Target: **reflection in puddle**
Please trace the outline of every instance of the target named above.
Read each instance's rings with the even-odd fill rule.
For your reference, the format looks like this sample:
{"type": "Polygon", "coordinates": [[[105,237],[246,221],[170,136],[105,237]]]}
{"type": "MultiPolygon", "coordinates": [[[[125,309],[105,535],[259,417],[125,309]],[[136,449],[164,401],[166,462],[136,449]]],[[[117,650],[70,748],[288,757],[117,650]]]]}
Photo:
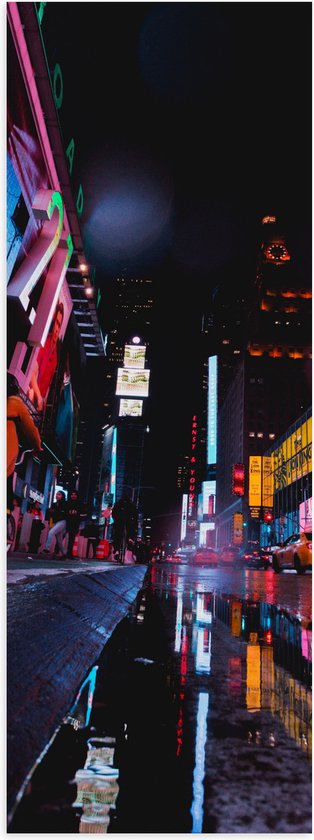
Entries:
{"type": "MultiPolygon", "coordinates": [[[[127,619],[119,625],[99,660],[83,683],[63,724],[63,745],[59,743],[55,757],[48,752],[48,764],[43,762],[32,778],[19,817],[11,827],[12,831],[88,833],[213,833],[221,830],[214,802],[209,802],[211,788],[219,777],[228,812],[234,782],[241,783],[241,771],[248,779],[262,767],[263,783],[272,784],[272,768],[268,777],[268,766],[274,758],[279,766],[287,761],[292,739],[294,751],[308,767],[304,757],[311,758],[311,697],[312,633],[299,619],[270,603],[260,602],[257,597],[243,599],[215,591],[208,592],[203,580],[187,581],[176,571],[167,572],[151,568],[151,582],[140,594],[127,619]],[[69,782],[66,794],[58,788],[58,774],[69,782]]],[[[270,813],[265,797],[263,831],[277,830],[266,822],[270,813]]],[[[244,800],[255,795],[250,781],[243,781],[244,800]]],[[[235,809],[239,812],[238,795],[234,794],[235,809]]]]}
{"type": "Polygon", "coordinates": [[[197,715],[196,728],[195,759],[195,766],[193,776],[193,799],[191,811],[193,821],[192,826],[192,833],[202,833],[203,815],[204,789],[203,783],[205,772],[205,747],[207,736],[207,717],[209,701],[208,693],[200,692],[199,694],[197,715]]]}
{"type": "Polygon", "coordinates": [[[77,787],[77,796],[74,806],[81,806],[83,810],[79,825],[79,833],[106,833],[110,822],[110,810],[115,807],[116,800],[119,790],[118,781],[119,771],[113,767],[115,744],[115,738],[106,737],[102,738],[92,738],[88,740],[88,751],[84,769],[76,771],[75,780],[77,787]]]}

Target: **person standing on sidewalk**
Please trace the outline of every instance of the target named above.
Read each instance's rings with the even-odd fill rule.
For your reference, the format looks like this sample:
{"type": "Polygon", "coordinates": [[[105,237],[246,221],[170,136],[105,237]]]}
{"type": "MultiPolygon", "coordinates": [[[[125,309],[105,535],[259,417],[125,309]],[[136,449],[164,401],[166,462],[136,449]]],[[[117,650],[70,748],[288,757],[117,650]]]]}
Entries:
{"type": "Polygon", "coordinates": [[[56,502],[51,506],[50,513],[54,523],[49,531],[45,547],[41,552],[46,555],[51,555],[51,544],[54,536],[56,539],[56,543],[63,559],[67,556],[63,548],[63,540],[66,532],[67,522],[67,514],[68,508],[64,491],[58,491],[56,494],[56,502]]]}
{"type": "Polygon", "coordinates": [[[123,545],[123,539],[125,536],[125,548],[129,539],[134,541],[136,538],[137,526],[137,511],[135,506],[131,500],[128,493],[124,492],[119,500],[114,505],[112,511],[112,516],[114,524],[114,531],[113,536],[114,540],[114,553],[116,558],[118,557],[123,545]]]}
{"type": "Polygon", "coordinates": [[[11,511],[13,504],[13,482],[15,467],[19,452],[19,443],[20,445],[23,437],[33,449],[36,454],[40,453],[42,449],[41,444],[41,437],[27,408],[23,401],[19,395],[19,385],[16,377],[9,373],[7,375],[7,430],[6,434],[7,450],[7,508],[11,511]]]}
{"type": "Polygon", "coordinates": [[[70,491],[70,496],[68,500],[67,513],[67,530],[69,535],[68,544],[67,556],[69,559],[73,559],[73,548],[75,537],[79,530],[80,523],[85,515],[83,508],[78,498],[78,494],[76,490],[70,491]]]}

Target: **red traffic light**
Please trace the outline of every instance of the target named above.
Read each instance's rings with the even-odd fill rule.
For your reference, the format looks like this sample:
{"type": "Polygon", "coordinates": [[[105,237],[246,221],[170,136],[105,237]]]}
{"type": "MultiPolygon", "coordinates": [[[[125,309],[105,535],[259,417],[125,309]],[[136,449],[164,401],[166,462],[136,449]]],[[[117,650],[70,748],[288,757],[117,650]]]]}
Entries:
{"type": "Polygon", "coordinates": [[[271,523],[273,520],[273,514],[270,512],[265,512],[263,518],[265,523],[271,523]]]}

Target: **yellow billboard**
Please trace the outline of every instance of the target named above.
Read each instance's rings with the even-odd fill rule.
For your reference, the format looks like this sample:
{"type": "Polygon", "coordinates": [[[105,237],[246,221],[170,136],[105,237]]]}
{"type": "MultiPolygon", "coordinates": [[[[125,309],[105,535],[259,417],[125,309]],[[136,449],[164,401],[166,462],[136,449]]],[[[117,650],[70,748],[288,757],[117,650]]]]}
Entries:
{"type": "Polygon", "coordinates": [[[272,508],[273,506],[274,480],[272,472],[272,461],[271,457],[263,456],[262,459],[262,506],[272,508]]]}
{"type": "Polygon", "coordinates": [[[261,507],[261,483],[262,475],[261,460],[261,456],[249,456],[249,506],[257,507],[261,507]]]}
{"type": "Polygon", "coordinates": [[[311,417],[295,430],[272,454],[272,468],[274,475],[274,490],[277,491],[289,485],[303,476],[309,474],[312,470],[312,419],[311,417]]]}

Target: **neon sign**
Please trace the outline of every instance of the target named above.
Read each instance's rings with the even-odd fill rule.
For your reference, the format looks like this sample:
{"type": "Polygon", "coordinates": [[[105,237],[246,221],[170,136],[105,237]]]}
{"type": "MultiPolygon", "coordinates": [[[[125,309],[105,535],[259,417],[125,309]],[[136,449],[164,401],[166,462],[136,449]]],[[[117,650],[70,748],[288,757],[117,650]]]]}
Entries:
{"type": "Polygon", "coordinates": [[[217,458],[217,356],[213,356],[208,359],[208,455],[207,460],[208,464],[216,464],[217,458]]]}

